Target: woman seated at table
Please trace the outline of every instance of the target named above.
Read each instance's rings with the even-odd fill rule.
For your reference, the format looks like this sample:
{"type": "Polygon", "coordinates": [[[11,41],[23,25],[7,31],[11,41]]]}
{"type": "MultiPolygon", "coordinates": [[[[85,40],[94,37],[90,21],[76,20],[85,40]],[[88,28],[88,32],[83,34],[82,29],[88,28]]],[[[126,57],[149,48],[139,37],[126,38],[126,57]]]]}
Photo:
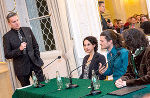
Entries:
{"type": "Polygon", "coordinates": [[[130,50],[128,58],[129,59],[128,66],[126,74],[119,79],[115,82],[116,87],[120,88],[126,86],[130,86],[143,85],[150,84],[150,48],[148,40],[146,37],[146,36],[142,30],[138,29],[127,29],[122,33],[124,38],[126,47],[130,50]]]}
{"type": "Polygon", "coordinates": [[[92,75],[92,70],[94,70],[94,71],[99,78],[101,80],[105,79],[105,76],[99,74],[98,70],[99,68],[99,63],[103,64],[101,65],[105,64],[106,61],[104,55],[101,54],[97,52],[98,48],[98,42],[96,38],[92,36],[90,36],[86,37],[83,41],[83,46],[84,50],[88,55],[85,56],[83,60],[82,73],[80,77],[82,79],[91,79],[92,75]]]}

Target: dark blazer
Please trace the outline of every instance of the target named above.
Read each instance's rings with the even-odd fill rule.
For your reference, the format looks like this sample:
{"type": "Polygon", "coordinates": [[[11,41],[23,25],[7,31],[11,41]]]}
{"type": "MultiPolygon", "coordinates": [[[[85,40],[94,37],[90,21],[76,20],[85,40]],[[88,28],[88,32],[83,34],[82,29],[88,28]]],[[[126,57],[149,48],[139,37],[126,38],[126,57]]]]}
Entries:
{"type": "Polygon", "coordinates": [[[128,61],[128,65],[126,74],[120,78],[124,81],[126,81],[126,85],[129,86],[145,85],[150,84],[150,46],[147,47],[145,47],[145,50],[139,54],[139,55],[134,58],[135,62],[136,69],[138,73],[138,77],[140,78],[136,78],[135,70],[132,63],[131,58],[131,51],[129,52],[128,61]]]}
{"type": "Polygon", "coordinates": [[[120,28],[116,28],[117,33],[120,33],[121,34],[123,32],[123,30],[125,30],[125,28],[123,26],[122,31],[120,30],[120,28]],[[121,31],[121,32],[120,31],[121,31]]]}
{"type": "Polygon", "coordinates": [[[102,29],[104,30],[108,29],[107,23],[104,17],[101,15],[101,19],[102,29]]]}
{"type": "MultiPolygon", "coordinates": [[[[102,80],[106,78],[104,75],[100,75],[98,71],[99,67],[99,63],[103,63],[101,64],[104,65],[106,61],[105,57],[103,57],[105,56],[101,54],[96,52],[93,57],[89,66],[89,71],[88,76],[90,80],[92,76],[92,70],[94,70],[96,74],[97,75],[98,75],[100,80],[102,80]]],[[[89,57],[89,55],[86,55],[83,60],[82,73],[80,77],[82,79],[83,78],[84,70],[84,69],[86,65],[85,65],[89,57]]]]}
{"type": "Polygon", "coordinates": [[[102,30],[111,29],[115,29],[113,27],[109,27],[107,24],[107,22],[103,16],[102,14],[101,17],[102,30]]]}
{"type": "Polygon", "coordinates": [[[31,66],[28,66],[33,64],[40,67],[43,65],[43,62],[41,58],[40,57],[39,47],[35,38],[33,34],[33,33],[29,27],[21,27],[22,30],[26,39],[27,47],[26,46],[27,53],[25,56],[22,51],[21,52],[19,48],[21,43],[21,42],[16,31],[12,29],[3,36],[4,50],[6,60],[7,59],[13,59],[14,68],[16,75],[27,75],[30,71],[31,66]]]}

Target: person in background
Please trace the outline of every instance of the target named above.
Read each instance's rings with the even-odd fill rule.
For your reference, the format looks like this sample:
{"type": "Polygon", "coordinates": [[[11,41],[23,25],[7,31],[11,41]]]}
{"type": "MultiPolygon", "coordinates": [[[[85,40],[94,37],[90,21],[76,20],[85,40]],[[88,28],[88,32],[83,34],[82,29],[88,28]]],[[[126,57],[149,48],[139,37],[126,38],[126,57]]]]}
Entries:
{"type": "Polygon", "coordinates": [[[118,27],[118,22],[117,24],[118,20],[119,19],[115,19],[113,20],[113,24],[115,31],[118,27]]]}
{"type": "Polygon", "coordinates": [[[107,54],[107,59],[109,62],[108,61],[108,66],[101,66],[104,64],[100,64],[99,69],[99,73],[104,75],[106,76],[113,75],[113,79],[114,81],[118,79],[126,73],[128,62],[128,49],[127,51],[124,47],[123,49],[123,44],[122,42],[123,40],[120,34],[117,33],[110,29],[106,30],[104,30],[100,35],[100,44],[102,49],[107,49],[108,53],[107,54]]]}
{"type": "Polygon", "coordinates": [[[149,44],[150,42],[150,21],[147,21],[143,22],[140,26],[140,28],[142,28],[144,32],[147,36],[149,40],[149,44]]]}
{"type": "Polygon", "coordinates": [[[43,72],[41,68],[41,67],[43,64],[43,62],[41,58],[40,57],[39,47],[35,38],[33,34],[33,33],[29,27],[20,27],[20,22],[17,14],[13,12],[12,12],[8,14],[6,18],[7,18],[8,23],[11,28],[11,30],[6,33],[3,37],[3,42],[5,58],[8,59],[13,59],[14,70],[16,75],[22,86],[26,86],[31,84],[30,83],[29,79],[32,74],[32,71],[34,71],[36,75],[39,82],[40,82],[44,81],[43,72]]]}
{"type": "Polygon", "coordinates": [[[142,17],[140,15],[136,15],[138,25],[139,24],[141,23],[140,19],[142,17]]]}
{"type": "Polygon", "coordinates": [[[136,17],[131,17],[131,25],[130,23],[129,28],[139,28],[140,26],[141,25],[137,23],[137,21],[136,17]]]}
{"type": "Polygon", "coordinates": [[[124,29],[128,29],[131,23],[131,17],[129,17],[126,21],[126,23],[124,25],[124,29]]]}
{"type": "Polygon", "coordinates": [[[104,30],[109,29],[113,29],[113,25],[111,21],[109,20],[106,21],[102,14],[105,12],[105,6],[104,1],[98,1],[99,9],[101,17],[101,22],[103,31],[104,30]]]}
{"type": "Polygon", "coordinates": [[[143,85],[150,84],[150,48],[148,40],[146,37],[146,36],[142,30],[133,28],[132,29],[128,29],[123,32],[123,37],[125,41],[125,44],[127,48],[129,51],[129,56],[128,61],[129,59],[127,71],[125,75],[124,75],[119,79],[115,82],[115,84],[117,88],[121,88],[127,86],[132,86],[143,85]]]}
{"type": "Polygon", "coordinates": [[[149,36],[150,36],[150,21],[146,21],[144,22],[140,25],[140,29],[141,27],[143,29],[145,34],[149,36]]]}
{"type": "Polygon", "coordinates": [[[82,73],[80,77],[82,79],[91,79],[92,75],[92,71],[93,69],[96,74],[97,75],[98,75],[100,80],[106,79],[105,78],[105,76],[101,75],[98,73],[99,63],[104,64],[105,64],[106,61],[104,55],[101,54],[97,52],[98,48],[98,42],[96,38],[92,36],[90,36],[86,37],[83,41],[83,46],[84,50],[87,54],[84,58],[83,60],[82,73]]]}
{"type": "Polygon", "coordinates": [[[124,29],[124,24],[122,20],[118,19],[117,22],[118,27],[116,29],[117,32],[121,34],[124,29]]]}
{"type": "Polygon", "coordinates": [[[141,19],[139,20],[141,20],[141,24],[146,21],[148,21],[148,17],[145,15],[141,15],[141,19]]]}

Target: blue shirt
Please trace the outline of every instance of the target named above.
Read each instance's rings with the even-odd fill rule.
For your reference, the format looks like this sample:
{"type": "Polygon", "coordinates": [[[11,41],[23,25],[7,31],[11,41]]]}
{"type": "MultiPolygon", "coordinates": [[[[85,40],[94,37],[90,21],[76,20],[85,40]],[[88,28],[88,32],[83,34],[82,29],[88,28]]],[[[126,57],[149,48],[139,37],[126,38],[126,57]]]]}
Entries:
{"type": "Polygon", "coordinates": [[[118,50],[120,53],[120,54],[116,59],[112,60],[108,63],[108,68],[104,74],[105,75],[112,75],[113,73],[113,80],[117,80],[118,79],[125,74],[127,70],[128,60],[128,50],[127,50],[124,48],[120,48],[116,49],[114,46],[111,51],[107,53],[107,59],[108,61],[114,57],[115,55],[116,57],[118,50]]]}

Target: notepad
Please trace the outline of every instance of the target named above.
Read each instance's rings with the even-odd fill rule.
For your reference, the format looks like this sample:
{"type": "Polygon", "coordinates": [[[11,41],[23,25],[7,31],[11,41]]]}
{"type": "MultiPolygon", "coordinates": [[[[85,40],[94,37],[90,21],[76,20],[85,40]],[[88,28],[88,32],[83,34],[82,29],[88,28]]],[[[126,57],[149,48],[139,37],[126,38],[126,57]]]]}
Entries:
{"type": "Polygon", "coordinates": [[[147,86],[145,86],[141,85],[143,86],[139,86],[129,87],[125,87],[118,90],[114,91],[110,93],[107,94],[122,96],[123,95],[125,95],[129,93],[134,92],[141,89],[145,88],[147,86]]]}

